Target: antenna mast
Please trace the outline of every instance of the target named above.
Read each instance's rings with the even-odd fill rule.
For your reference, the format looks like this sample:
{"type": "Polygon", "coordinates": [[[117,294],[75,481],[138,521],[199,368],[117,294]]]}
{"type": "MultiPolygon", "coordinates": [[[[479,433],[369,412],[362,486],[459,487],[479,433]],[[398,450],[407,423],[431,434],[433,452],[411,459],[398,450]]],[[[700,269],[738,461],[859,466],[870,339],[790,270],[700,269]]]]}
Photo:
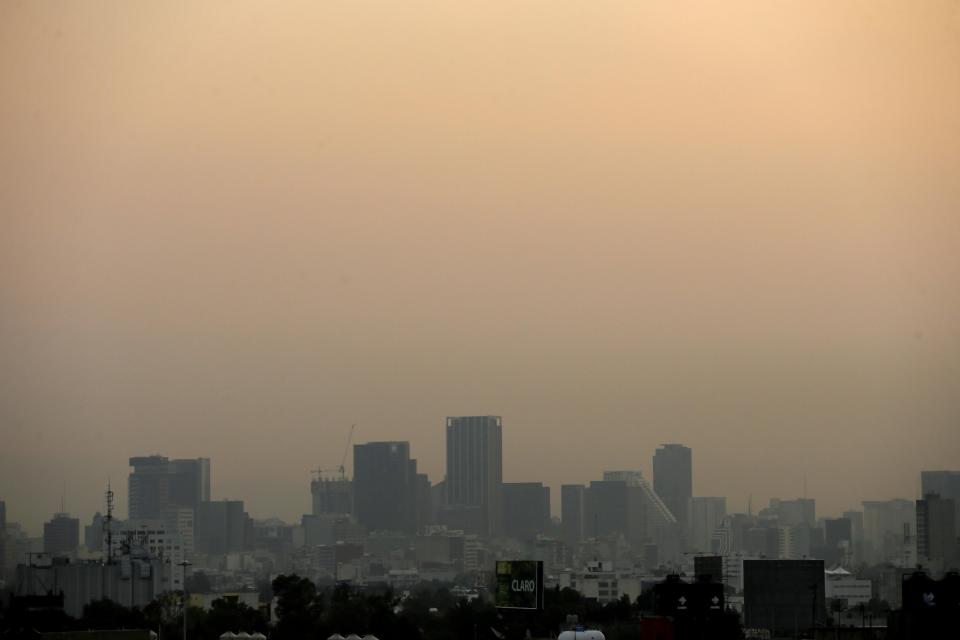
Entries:
{"type": "Polygon", "coordinates": [[[107,512],[104,522],[103,527],[106,533],[107,555],[106,565],[113,564],[113,541],[111,524],[113,519],[114,493],[111,488],[110,482],[108,477],[108,485],[105,493],[107,512]]]}

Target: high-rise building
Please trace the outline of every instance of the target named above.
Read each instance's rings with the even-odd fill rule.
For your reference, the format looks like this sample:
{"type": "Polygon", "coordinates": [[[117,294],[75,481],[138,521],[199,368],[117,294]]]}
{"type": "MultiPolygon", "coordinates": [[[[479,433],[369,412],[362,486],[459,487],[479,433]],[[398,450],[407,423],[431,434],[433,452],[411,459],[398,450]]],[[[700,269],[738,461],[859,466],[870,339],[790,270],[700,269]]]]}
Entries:
{"type": "Polygon", "coordinates": [[[908,567],[915,566],[916,541],[915,537],[916,515],[916,501],[900,499],[882,501],[863,501],[863,510],[864,561],[871,565],[888,562],[900,567],[908,567]]]}
{"type": "Polygon", "coordinates": [[[659,562],[677,560],[682,550],[677,519],[664,502],[638,470],[608,470],[603,472],[603,481],[622,481],[630,488],[630,501],[639,500],[641,515],[639,527],[634,534],[634,543],[639,542],[641,535],[644,542],[656,545],[659,562]]]}
{"type": "Polygon", "coordinates": [[[244,501],[234,500],[220,500],[209,502],[203,502],[196,508],[194,520],[194,535],[192,543],[198,553],[220,555],[245,550],[249,545],[247,540],[250,526],[248,514],[244,511],[244,501]]]}
{"type": "Polygon", "coordinates": [[[601,537],[613,534],[620,534],[638,551],[648,540],[647,532],[646,509],[642,489],[623,480],[591,481],[585,495],[585,511],[584,526],[587,537],[601,537]]]}
{"type": "Polygon", "coordinates": [[[75,553],[79,546],[79,534],[80,524],[78,518],[71,518],[67,513],[57,513],[52,520],[44,523],[43,544],[44,552],[52,556],[75,553]]]}
{"type": "Polygon", "coordinates": [[[958,546],[955,505],[953,499],[944,499],[936,494],[928,494],[922,499],[916,501],[916,535],[918,560],[923,561],[938,560],[951,568],[960,558],[960,546],[958,546]]]}
{"type": "Polygon", "coordinates": [[[463,417],[448,417],[446,425],[446,510],[449,516],[466,524],[469,533],[492,534],[501,531],[502,505],[502,419],[498,416],[467,416],[463,417]],[[469,515],[459,516],[457,510],[469,515]]]}
{"type": "Polygon", "coordinates": [[[955,520],[960,527],[960,471],[954,470],[938,470],[934,471],[921,471],[921,495],[926,496],[930,494],[937,494],[940,498],[953,500],[955,508],[955,520]]]}
{"type": "Polygon", "coordinates": [[[653,486],[654,490],[667,506],[684,532],[687,530],[688,503],[692,495],[692,450],[680,444],[663,444],[656,451],[653,457],[653,486]]]}
{"type": "Polygon", "coordinates": [[[814,527],[816,523],[815,499],[809,498],[799,498],[791,500],[783,500],[773,497],[766,512],[777,517],[780,526],[797,526],[814,527]]]}
{"type": "Polygon", "coordinates": [[[91,524],[84,527],[84,544],[87,550],[94,552],[101,552],[104,534],[104,518],[98,510],[92,518],[91,524]]]}
{"type": "Polygon", "coordinates": [[[712,552],[712,541],[714,533],[722,523],[726,515],[726,497],[692,497],[689,502],[688,525],[689,529],[688,540],[689,544],[696,552],[712,552]]]}
{"type": "Polygon", "coordinates": [[[550,489],[541,483],[529,482],[525,483],[503,483],[503,529],[505,534],[514,538],[523,539],[533,538],[538,534],[546,532],[550,522],[550,489]]]}
{"type": "Polygon", "coordinates": [[[569,545],[574,545],[582,540],[585,534],[585,498],[586,486],[577,484],[566,484],[561,486],[561,523],[564,541],[569,545]]]}
{"type": "Polygon", "coordinates": [[[346,515],[353,514],[353,486],[351,480],[344,478],[325,478],[319,477],[311,481],[312,509],[312,515],[335,514],[346,515]]]}
{"type": "Polygon", "coordinates": [[[416,461],[410,459],[409,442],[372,442],[354,445],[354,511],[358,521],[370,530],[385,530],[414,533],[417,527],[418,492],[417,483],[416,461]]]}
{"type": "Polygon", "coordinates": [[[134,469],[129,475],[128,494],[129,518],[134,519],[150,519],[163,518],[168,510],[173,507],[196,509],[199,504],[210,500],[210,458],[170,460],[164,456],[155,455],[142,457],[131,457],[129,463],[134,469]]]}

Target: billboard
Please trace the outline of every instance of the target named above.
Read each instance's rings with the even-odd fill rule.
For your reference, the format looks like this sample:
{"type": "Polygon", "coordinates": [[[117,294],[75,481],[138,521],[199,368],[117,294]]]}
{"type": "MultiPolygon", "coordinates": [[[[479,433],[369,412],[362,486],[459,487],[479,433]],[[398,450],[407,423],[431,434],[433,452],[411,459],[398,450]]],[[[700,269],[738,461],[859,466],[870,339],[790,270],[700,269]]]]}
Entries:
{"type": "Polygon", "coordinates": [[[539,561],[521,560],[501,560],[496,562],[495,570],[496,584],[496,590],[494,596],[494,603],[497,608],[535,610],[543,608],[543,563],[539,561]]]}

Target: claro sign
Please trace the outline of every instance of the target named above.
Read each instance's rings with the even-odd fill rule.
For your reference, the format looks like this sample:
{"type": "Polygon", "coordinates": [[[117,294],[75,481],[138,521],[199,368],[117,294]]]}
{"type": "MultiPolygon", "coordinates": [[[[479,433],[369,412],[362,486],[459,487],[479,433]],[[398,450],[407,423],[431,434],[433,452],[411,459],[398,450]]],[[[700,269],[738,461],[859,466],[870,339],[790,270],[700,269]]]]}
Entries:
{"type": "Polygon", "coordinates": [[[495,606],[499,608],[532,610],[543,609],[543,563],[539,561],[519,560],[497,561],[495,570],[496,580],[495,606]]]}

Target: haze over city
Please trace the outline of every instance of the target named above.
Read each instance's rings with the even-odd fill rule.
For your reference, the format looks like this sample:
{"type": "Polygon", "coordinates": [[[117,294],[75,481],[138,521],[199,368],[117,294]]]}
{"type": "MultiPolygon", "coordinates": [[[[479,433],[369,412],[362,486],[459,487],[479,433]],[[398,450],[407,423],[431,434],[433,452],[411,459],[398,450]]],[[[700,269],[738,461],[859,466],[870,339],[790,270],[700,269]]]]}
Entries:
{"type": "Polygon", "coordinates": [[[0,499],[34,535],[61,505],[88,523],[111,477],[123,515],[130,456],[211,457],[212,497],[243,499],[252,517],[296,520],[310,509],[309,470],[339,465],[353,423],[356,442],[403,439],[433,483],[444,480],[446,416],[503,416],[503,480],[548,483],[556,509],[560,483],[586,483],[610,469],[649,469],[659,444],[681,442],[694,449],[693,495],[727,496],[730,512],[777,498],[815,497],[819,514],[838,515],[868,499],[918,498],[920,469],[957,469],[960,452],[960,9],[956,2],[713,3],[692,12],[671,2],[471,4],[422,3],[1,3],[0,13],[0,369],[0,499]]]}

